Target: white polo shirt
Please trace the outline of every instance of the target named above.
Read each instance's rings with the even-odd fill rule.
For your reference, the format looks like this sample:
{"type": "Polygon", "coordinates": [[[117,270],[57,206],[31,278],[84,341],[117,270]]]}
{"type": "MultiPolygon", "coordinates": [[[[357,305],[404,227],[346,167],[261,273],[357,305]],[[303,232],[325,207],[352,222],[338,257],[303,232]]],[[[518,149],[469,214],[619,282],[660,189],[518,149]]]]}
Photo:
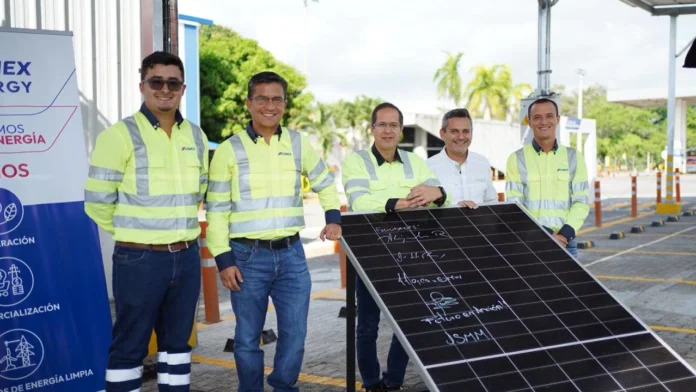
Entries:
{"type": "Polygon", "coordinates": [[[491,166],[487,158],[480,154],[470,151],[466,160],[461,166],[455,161],[448,157],[444,148],[441,152],[429,158],[426,162],[428,166],[434,173],[447,192],[451,205],[455,205],[461,201],[472,201],[477,204],[498,202],[498,198],[497,193],[492,183],[491,166]]]}

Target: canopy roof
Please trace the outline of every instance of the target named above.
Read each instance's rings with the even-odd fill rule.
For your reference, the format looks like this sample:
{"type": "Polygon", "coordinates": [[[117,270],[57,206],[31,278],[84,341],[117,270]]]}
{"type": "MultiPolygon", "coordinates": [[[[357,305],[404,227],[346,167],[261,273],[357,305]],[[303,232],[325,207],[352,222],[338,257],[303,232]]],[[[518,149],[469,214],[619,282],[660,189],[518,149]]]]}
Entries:
{"type": "Polygon", "coordinates": [[[634,7],[638,7],[650,13],[655,16],[668,15],[673,15],[696,14],[696,0],[619,0],[634,7]]]}

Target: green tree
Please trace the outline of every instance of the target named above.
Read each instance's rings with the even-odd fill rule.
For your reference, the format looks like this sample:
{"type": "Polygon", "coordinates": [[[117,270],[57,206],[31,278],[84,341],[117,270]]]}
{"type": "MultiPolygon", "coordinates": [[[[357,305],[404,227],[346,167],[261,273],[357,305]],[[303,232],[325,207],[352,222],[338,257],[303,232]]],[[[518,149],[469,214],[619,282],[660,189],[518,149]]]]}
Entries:
{"type": "MultiPolygon", "coordinates": [[[[353,102],[340,100],[330,104],[332,116],[336,127],[341,128],[347,128],[353,131],[358,131],[364,143],[369,143],[371,135],[371,116],[373,109],[384,100],[377,98],[369,97],[365,95],[360,95],[355,98],[353,102]]],[[[359,148],[365,147],[361,145],[359,148]]]]}
{"type": "Polygon", "coordinates": [[[288,83],[287,105],[283,119],[283,124],[288,124],[292,118],[306,116],[314,97],[309,92],[303,92],[307,83],[305,77],[294,68],[277,60],[266,50],[260,47],[256,41],[244,38],[230,29],[220,26],[201,26],[200,39],[201,120],[201,125],[211,141],[221,142],[233,134],[242,131],[250,120],[246,106],[247,84],[253,74],[263,71],[274,71],[286,79],[288,83]]]}
{"type": "Polygon", "coordinates": [[[519,103],[522,97],[533,90],[529,84],[525,83],[513,83],[511,71],[508,65],[494,65],[490,67],[479,65],[472,68],[470,71],[474,75],[471,81],[467,85],[464,95],[466,99],[468,107],[473,116],[503,120],[511,114],[519,111],[519,103]]]}
{"type": "Polygon", "coordinates": [[[462,98],[462,82],[459,71],[460,60],[464,53],[458,52],[454,55],[448,52],[447,53],[447,58],[444,63],[435,73],[433,79],[437,84],[437,92],[438,98],[442,98],[453,99],[455,106],[459,108],[462,98]]]}
{"type": "Polygon", "coordinates": [[[332,112],[332,105],[329,104],[317,103],[308,117],[308,122],[303,129],[309,133],[316,136],[319,145],[321,149],[323,159],[326,160],[328,154],[333,147],[335,139],[338,139],[343,146],[347,145],[347,140],[345,136],[337,130],[332,112]]]}

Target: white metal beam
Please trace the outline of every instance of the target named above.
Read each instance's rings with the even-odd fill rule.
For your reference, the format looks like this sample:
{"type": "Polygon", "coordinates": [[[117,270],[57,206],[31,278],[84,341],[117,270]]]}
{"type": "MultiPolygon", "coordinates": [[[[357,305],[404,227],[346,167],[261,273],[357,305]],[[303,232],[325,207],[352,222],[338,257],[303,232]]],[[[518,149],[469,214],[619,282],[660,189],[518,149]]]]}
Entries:
{"type": "Polygon", "coordinates": [[[668,68],[668,103],[667,107],[668,127],[667,150],[667,175],[666,198],[666,204],[672,204],[675,202],[673,196],[673,187],[674,183],[673,179],[674,163],[674,134],[676,102],[676,49],[677,27],[677,15],[670,15],[669,55],[668,68]]]}

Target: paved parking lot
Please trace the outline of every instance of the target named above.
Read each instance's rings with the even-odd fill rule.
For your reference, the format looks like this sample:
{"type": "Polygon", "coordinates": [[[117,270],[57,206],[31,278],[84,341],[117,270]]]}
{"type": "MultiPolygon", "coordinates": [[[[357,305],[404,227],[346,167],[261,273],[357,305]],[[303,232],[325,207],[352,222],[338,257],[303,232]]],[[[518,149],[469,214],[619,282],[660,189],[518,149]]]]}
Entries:
{"type": "MultiPolygon", "coordinates": [[[[630,219],[630,207],[625,204],[627,199],[614,199],[604,203],[603,228],[594,228],[594,216],[591,212],[578,238],[583,241],[592,241],[594,246],[580,251],[579,261],[632,311],[678,353],[696,366],[696,250],[696,217],[681,217],[678,222],[666,222],[660,227],[652,227],[651,222],[666,218],[654,215],[654,206],[649,199],[643,199],[639,218],[630,219]],[[623,231],[626,237],[616,240],[609,239],[610,233],[623,231]],[[646,231],[636,234],[630,233],[631,227],[642,225],[646,231]]],[[[345,291],[340,288],[340,272],[336,254],[309,258],[313,284],[307,344],[299,386],[302,391],[345,391],[346,354],[345,319],[337,317],[341,308],[345,303],[345,291]]],[[[195,350],[192,377],[192,391],[236,391],[237,381],[233,355],[223,351],[227,338],[232,338],[235,325],[228,294],[219,284],[222,322],[209,325],[204,323],[202,303],[199,313],[198,344],[195,350]]],[[[391,335],[390,327],[384,320],[380,327],[379,342],[381,363],[386,364],[386,353],[391,335]]],[[[409,365],[407,373],[407,386],[417,389],[425,388],[413,366],[409,365]]],[[[275,344],[263,345],[267,375],[271,370],[275,344]]],[[[271,305],[265,327],[277,331],[275,314],[271,305]]],[[[156,381],[152,378],[145,383],[144,391],[156,391],[156,381]]],[[[686,209],[696,208],[696,197],[683,199],[686,209]]]]}

